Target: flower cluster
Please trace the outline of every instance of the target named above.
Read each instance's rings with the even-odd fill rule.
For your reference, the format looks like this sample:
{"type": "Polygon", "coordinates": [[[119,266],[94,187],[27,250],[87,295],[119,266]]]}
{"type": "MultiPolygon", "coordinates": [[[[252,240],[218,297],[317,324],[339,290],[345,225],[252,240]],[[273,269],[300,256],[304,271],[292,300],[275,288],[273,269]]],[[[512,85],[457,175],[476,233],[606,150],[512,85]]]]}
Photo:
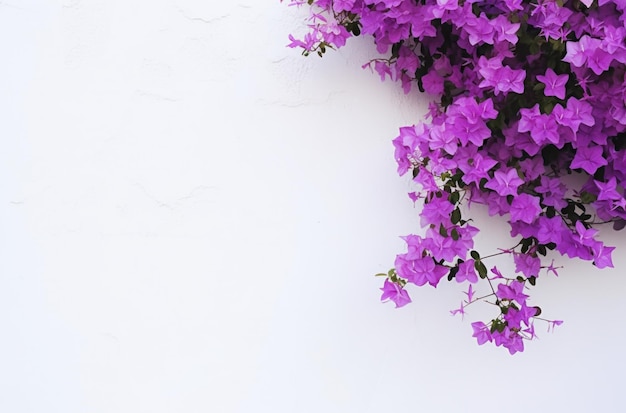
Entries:
{"type": "Polygon", "coordinates": [[[385,275],[382,299],[393,301],[398,308],[410,302],[406,284],[437,286],[443,278],[466,286],[465,299],[452,313],[464,315],[466,306],[478,301],[491,303],[498,313],[489,323],[471,323],[479,345],[489,341],[514,353],[524,350],[524,341],[535,338],[534,321],[545,320],[550,330],[562,321],[542,319],[540,307],[530,305],[527,292],[542,273],[558,275],[552,261],[548,265],[546,256],[552,251],[568,257],[591,261],[597,268],[612,267],[611,254],[613,249],[597,239],[598,225],[612,222],[614,230],[626,226],[626,73],[626,0],[291,0],[291,5],[310,5],[309,31],[302,40],[290,36],[290,47],[300,47],[305,55],[316,53],[321,56],[330,48],[343,47],[351,36],[370,35],[381,57],[364,64],[384,78],[399,82],[407,94],[413,86],[438,98],[430,106],[427,120],[402,128],[393,142],[399,175],[410,174],[418,189],[408,195],[423,205],[419,216],[423,234],[404,236],[408,252],[397,255],[393,269],[385,275]],[[483,257],[474,248],[473,238],[479,231],[466,216],[470,204],[486,204],[489,214],[506,217],[514,246],[483,257]],[[487,259],[495,255],[510,255],[515,268],[506,276],[497,267],[487,268],[487,259]],[[583,178],[576,188],[562,178],[573,173],[583,178]],[[479,297],[474,291],[481,284],[488,289],[479,297]]]}

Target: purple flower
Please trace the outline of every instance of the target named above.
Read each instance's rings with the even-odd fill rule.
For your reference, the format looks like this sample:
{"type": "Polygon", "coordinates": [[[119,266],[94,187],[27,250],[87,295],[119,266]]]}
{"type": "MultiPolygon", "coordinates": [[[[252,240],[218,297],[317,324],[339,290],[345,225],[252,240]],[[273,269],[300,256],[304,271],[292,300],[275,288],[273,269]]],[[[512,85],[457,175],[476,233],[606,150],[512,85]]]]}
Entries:
{"type": "Polygon", "coordinates": [[[566,111],[567,109],[567,117],[569,118],[569,122],[573,125],[573,130],[576,131],[581,123],[588,126],[592,126],[595,124],[595,120],[592,114],[592,106],[588,102],[574,98],[575,97],[570,97],[567,102],[566,111]]]}
{"type": "Polygon", "coordinates": [[[581,221],[576,221],[575,228],[578,235],[577,240],[581,245],[592,246],[595,241],[594,237],[599,231],[591,228],[587,229],[581,221]]]}
{"type": "Polygon", "coordinates": [[[541,261],[538,257],[527,254],[519,253],[515,253],[514,256],[515,269],[516,273],[522,273],[525,277],[538,276],[541,266],[541,261]]]}
{"type": "Polygon", "coordinates": [[[458,140],[455,134],[446,131],[446,124],[444,124],[435,126],[431,128],[429,136],[430,140],[429,144],[430,148],[434,150],[438,149],[442,149],[451,155],[455,154],[458,147],[458,140]]]}
{"type": "Polygon", "coordinates": [[[386,278],[383,288],[379,289],[384,292],[381,296],[381,301],[385,301],[390,300],[396,304],[396,308],[401,307],[411,302],[408,292],[401,287],[397,284],[390,281],[386,278]]]}
{"type": "Polygon", "coordinates": [[[505,94],[511,91],[520,94],[524,93],[524,82],[526,75],[526,70],[514,70],[507,66],[505,66],[501,69],[499,69],[496,75],[496,80],[494,93],[497,95],[501,92],[505,94]]]}
{"type": "Polygon", "coordinates": [[[464,172],[463,181],[467,183],[473,183],[471,182],[479,183],[481,179],[488,177],[488,171],[497,165],[497,161],[485,156],[481,153],[477,153],[470,157],[464,157],[459,160],[459,169],[464,172]]]}
{"type": "Polygon", "coordinates": [[[355,1],[356,0],[334,0],[333,3],[333,8],[335,12],[350,11],[354,5],[355,1]]]}
{"type": "Polygon", "coordinates": [[[429,256],[413,259],[408,259],[404,256],[398,255],[396,259],[395,266],[399,275],[415,285],[422,286],[428,283],[435,287],[442,277],[447,273],[446,269],[435,264],[433,257],[429,256]]]}
{"type": "Polygon", "coordinates": [[[478,281],[478,277],[476,273],[474,268],[475,262],[472,258],[459,264],[458,268],[460,268],[456,274],[455,278],[458,283],[465,281],[472,283],[476,283],[478,281]]]}
{"type": "Polygon", "coordinates": [[[518,125],[517,132],[529,132],[533,129],[536,119],[540,117],[541,115],[538,104],[535,104],[533,107],[528,109],[524,108],[519,110],[521,117],[518,125]]]}
{"type": "Polygon", "coordinates": [[[520,178],[516,169],[512,168],[506,171],[498,170],[494,172],[494,178],[485,184],[485,187],[494,190],[501,196],[512,195],[517,195],[517,188],[525,182],[520,178]]]}
{"type": "Polygon", "coordinates": [[[611,255],[615,247],[608,247],[603,245],[602,243],[598,243],[593,249],[594,257],[594,265],[599,268],[607,268],[605,267],[614,268],[612,260],[611,255]]]}
{"type": "Polygon", "coordinates": [[[588,146],[579,147],[569,167],[573,169],[581,168],[590,174],[594,174],[600,167],[608,164],[607,160],[603,156],[603,151],[602,147],[596,145],[588,146]]]}
{"type": "Polygon", "coordinates": [[[496,41],[501,42],[505,41],[512,44],[516,44],[518,40],[517,33],[520,27],[520,23],[511,23],[508,18],[504,15],[499,15],[490,21],[496,36],[496,41]]]}
{"type": "Polygon", "coordinates": [[[598,201],[605,200],[618,200],[622,199],[622,195],[617,191],[617,181],[615,177],[611,177],[607,182],[603,182],[596,180],[593,181],[599,191],[597,199],[598,201]]]}
{"type": "Polygon", "coordinates": [[[499,284],[496,292],[496,296],[500,299],[507,300],[514,300],[521,304],[525,302],[528,297],[528,295],[523,294],[524,284],[518,281],[512,281],[509,285],[503,284],[499,284]]]}
{"type": "Polygon", "coordinates": [[[548,115],[539,115],[534,118],[534,123],[532,124],[530,133],[532,138],[537,144],[541,145],[547,141],[554,144],[558,143],[559,139],[558,127],[553,117],[548,115]]]}
{"type": "Polygon", "coordinates": [[[576,67],[582,67],[593,54],[601,45],[601,40],[592,38],[587,35],[583,35],[578,42],[568,41],[566,45],[567,52],[562,61],[570,63],[576,67]]]}
{"type": "Polygon", "coordinates": [[[505,326],[504,331],[500,332],[494,332],[492,335],[494,342],[496,346],[502,346],[508,349],[509,353],[512,355],[517,352],[521,352],[524,350],[524,346],[522,337],[516,332],[505,326]]]}
{"type": "Polygon", "coordinates": [[[478,344],[481,345],[487,342],[492,342],[492,336],[490,332],[488,327],[482,322],[475,322],[471,324],[473,331],[473,335],[477,340],[478,344]]]}
{"type": "Polygon", "coordinates": [[[541,212],[541,208],[539,202],[539,198],[528,194],[523,193],[514,198],[511,204],[510,213],[512,223],[513,222],[519,221],[530,224],[538,217],[541,212]]]}
{"type": "Polygon", "coordinates": [[[327,43],[332,44],[338,47],[341,47],[345,45],[347,39],[352,36],[345,28],[344,26],[340,25],[335,22],[331,22],[320,26],[320,32],[327,43]]]}
{"type": "Polygon", "coordinates": [[[538,222],[539,229],[538,229],[536,237],[540,243],[545,244],[552,242],[555,243],[559,243],[561,240],[563,232],[568,230],[560,216],[557,216],[550,218],[544,216],[540,216],[538,222]]]}
{"type": "Polygon", "coordinates": [[[538,75],[537,80],[541,82],[545,85],[544,94],[546,96],[554,96],[560,99],[565,99],[565,86],[568,80],[569,76],[565,74],[566,75],[557,75],[550,67],[546,71],[545,75],[538,75]]]}

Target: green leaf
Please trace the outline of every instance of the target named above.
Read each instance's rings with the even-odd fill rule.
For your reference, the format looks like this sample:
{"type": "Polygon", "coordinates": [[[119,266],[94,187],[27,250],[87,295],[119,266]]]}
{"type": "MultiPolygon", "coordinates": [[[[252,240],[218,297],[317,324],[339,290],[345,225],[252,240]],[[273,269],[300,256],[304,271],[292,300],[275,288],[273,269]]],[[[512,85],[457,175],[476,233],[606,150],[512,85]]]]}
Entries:
{"type": "Polygon", "coordinates": [[[474,250],[473,249],[470,253],[471,257],[475,260],[480,260],[480,256],[478,252],[474,250]]]}
{"type": "Polygon", "coordinates": [[[482,279],[486,278],[487,274],[487,270],[486,266],[481,262],[483,261],[475,261],[474,264],[474,266],[480,277],[482,279]]]}
{"type": "Polygon", "coordinates": [[[450,234],[453,240],[456,241],[460,238],[459,234],[456,228],[454,228],[451,230],[451,234],[450,234]]]}
{"type": "Polygon", "coordinates": [[[542,244],[538,244],[537,247],[537,252],[543,256],[546,256],[547,252],[546,250],[546,246],[542,244]]]}
{"type": "Polygon", "coordinates": [[[534,276],[532,276],[528,278],[529,283],[533,286],[537,285],[536,284],[536,278],[538,277],[534,276]]]}
{"type": "Polygon", "coordinates": [[[445,238],[449,237],[446,229],[443,225],[444,224],[440,224],[439,231],[440,235],[445,238]]]}
{"type": "Polygon", "coordinates": [[[454,224],[458,224],[461,220],[461,213],[459,209],[460,208],[457,208],[453,210],[451,214],[451,222],[454,224]]]}
{"type": "Polygon", "coordinates": [[[460,195],[458,191],[454,191],[456,192],[452,192],[449,197],[449,201],[453,204],[459,203],[460,195]]]}
{"type": "Polygon", "coordinates": [[[459,267],[457,266],[455,266],[451,268],[449,273],[447,277],[448,281],[450,281],[455,278],[455,277],[459,270],[459,267]]]}

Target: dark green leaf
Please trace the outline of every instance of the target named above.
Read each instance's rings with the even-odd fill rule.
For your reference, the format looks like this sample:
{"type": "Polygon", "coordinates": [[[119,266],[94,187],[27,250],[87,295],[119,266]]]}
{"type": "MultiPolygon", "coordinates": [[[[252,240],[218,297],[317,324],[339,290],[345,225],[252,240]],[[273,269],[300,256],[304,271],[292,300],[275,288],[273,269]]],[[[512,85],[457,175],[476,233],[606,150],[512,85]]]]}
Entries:
{"type": "Polygon", "coordinates": [[[487,274],[487,270],[486,266],[481,262],[483,261],[475,261],[474,266],[480,277],[482,279],[486,278],[487,274]]]}
{"type": "Polygon", "coordinates": [[[458,191],[454,191],[456,192],[452,192],[449,197],[449,201],[453,204],[459,203],[460,195],[458,191]]]}
{"type": "Polygon", "coordinates": [[[439,233],[442,237],[447,238],[448,236],[446,228],[442,225],[444,224],[440,224],[439,231],[439,233]]]}
{"type": "Polygon", "coordinates": [[[451,222],[454,224],[458,224],[461,220],[461,213],[459,209],[460,208],[457,208],[453,210],[451,214],[451,222]]]}
{"type": "Polygon", "coordinates": [[[454,241],[457,241],[459,238],[460,237],[458,232],[456,228],[453,228],[451,231],[451,236],[454,241]]]}
{"type": "Polygon", "coordinates": [[[448,281],[450,281],[455,278],[455,277],[459,270],[459,267],[457,266],[455,266],[451,268],[449,273],[447,277],[448,281]]]}

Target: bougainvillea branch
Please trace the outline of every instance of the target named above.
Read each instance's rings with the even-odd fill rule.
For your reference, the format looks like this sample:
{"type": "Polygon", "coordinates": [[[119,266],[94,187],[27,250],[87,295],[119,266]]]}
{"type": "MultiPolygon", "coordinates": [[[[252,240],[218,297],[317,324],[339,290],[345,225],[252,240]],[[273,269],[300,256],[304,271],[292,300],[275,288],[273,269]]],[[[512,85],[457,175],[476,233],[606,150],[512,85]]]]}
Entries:
{"type": "Polygon", "coordinates": [[[514,354],[524,350],[524,341],[536,338],[534,322],[541,319],[551,331],[563,321],[543,319],[539,306],[531,305],[528,293],[539,277],[551,273],[558,276],[553,259],[547,265],[548,255],[555,253],[592,262],[598,268],[613,267],[611,256],[613,249],[597,239],[599,225],[610,223],[616,231],[626,226],[626,33],[626,0],[320,0],[294,1],[290,4],[310,7],[309,31],[301,40],[289,35],[289,47],[300,48],[305,56],[313,53],[323,56],[329,49],[343,47],[352,36],[369,36],[381,57],[364,63],[382,78],[397,81],[407,94],[414,87],[435,97],[426,119],[414,125],[402,127],[393,142],[399,175],[410,174],[418,188],[408,196],[420,205],[421,235],[405,235],[407,251],[396,256],[394,267],[385,275],[381,298],[401,307],[411,302],[407,286],[437,286],[443,278],[464,285],[466,298],[451,314],[465,316],[467,307],[479,301],[496,307],[495,317],[488,322],[472,322],[473,335],[480,345],[490,341],[514,354]],[[502,216],[508,221],[515,246],[482,256],[474,247],[474,238],[479,231],[468,216],[472,204],[485,204],[490,215],[502,216]],[[511,257],[513,270],[504,271],[487,263],[495,254],[511,257]],[[564,176],[578,174],[582,183],[575,187],[564,176]],[[485,293],[477,293],[480,285],[486,286],[485,293]]]}

